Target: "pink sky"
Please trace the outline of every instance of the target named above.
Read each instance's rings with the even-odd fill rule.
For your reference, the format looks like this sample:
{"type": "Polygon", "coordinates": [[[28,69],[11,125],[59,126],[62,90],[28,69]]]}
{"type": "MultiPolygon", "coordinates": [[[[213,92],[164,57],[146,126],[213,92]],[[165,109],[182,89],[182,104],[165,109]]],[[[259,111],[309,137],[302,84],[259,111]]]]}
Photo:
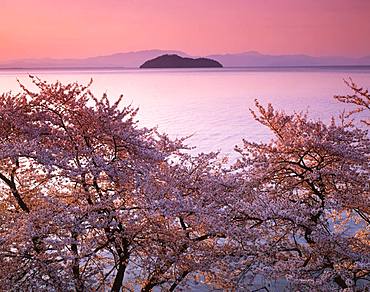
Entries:
{"type": "Polygon", "coordinates": [[[146,49],[175,49],[198,55],[255,50],[263,53],[280,54],[302,53],[313,55],[333,55],[356,56],[370,55],[370,0],[364,0],[63,0],[0,0],[0,61],[18,58],[51,57],[57,58],[72,57],[83,57],[146,49]]]}

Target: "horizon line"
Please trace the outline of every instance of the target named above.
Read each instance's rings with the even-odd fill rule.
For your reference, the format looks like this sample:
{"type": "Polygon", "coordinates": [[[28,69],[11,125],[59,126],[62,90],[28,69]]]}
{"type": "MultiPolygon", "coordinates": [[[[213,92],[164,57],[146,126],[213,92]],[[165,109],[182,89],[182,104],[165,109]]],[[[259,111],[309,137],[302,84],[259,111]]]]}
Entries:
{"type": "Polygon", "coordinates": [[[83,71],[92,70],[124,70],[147,71],[152,71],[175,70],[182,70],[186,71],[193,70],[199,71],[206,70],[217,70],[219,71],[225,69],[303,69],[307,68],[320,69],[335,69],[348,68],[365,69],[370,69],[370,64],[364,65],[350,65],[345,65],[273,65],[267,66],[263,65],[259,66],[226,66],[218,68],[207,67],[199,68],[160,68],[147,68],[133,67],[111,66],[102,66],[70,67],[59,66],[31,67],[0,67],[0,71],[13,70],[67,70],[85,70],[83,71]]]}

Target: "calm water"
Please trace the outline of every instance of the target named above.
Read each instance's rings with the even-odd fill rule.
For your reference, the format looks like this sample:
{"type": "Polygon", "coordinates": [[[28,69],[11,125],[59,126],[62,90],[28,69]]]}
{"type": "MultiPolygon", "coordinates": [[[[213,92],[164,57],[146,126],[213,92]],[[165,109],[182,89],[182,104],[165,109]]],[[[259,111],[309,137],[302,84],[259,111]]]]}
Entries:
{"type": "Polygon", "coordinates": [[[66,82],[75,81],[86,83],[93,77],[92,92],[98,96],[106,92],[113,100],[122,93],[125,97],[125,103],[140,108],[139,115],[140,125],[150,127],[155,126],[174,137],[193,135],[188,141],[189,145],[196,146],[196,152],[221,150],[224,154],[232,154],[234,146],[240,143],[242,138],[257,141],[266,141],[269,137],[269,132],[261,125],[254,121],[249,111],[254,105],[255,97],[264,104],[271,102],[275,107],[290,113],[297,111],[308,111],[311,117],[327,121],[345,107],[332,99],[333,95],[350,93],[342,79],[352,77],[355,82],[364,87],[370,88],[370,68],[331,68],[312,69],[308,68],[280,69],[237,69],[195,70],[190,69],[172,70],[31,70],[0,70],[0,92],[9,91],[20,91],[16,78],[26,85],[30,83],[27,77],[29,72],[45,80],[66,82]]]}

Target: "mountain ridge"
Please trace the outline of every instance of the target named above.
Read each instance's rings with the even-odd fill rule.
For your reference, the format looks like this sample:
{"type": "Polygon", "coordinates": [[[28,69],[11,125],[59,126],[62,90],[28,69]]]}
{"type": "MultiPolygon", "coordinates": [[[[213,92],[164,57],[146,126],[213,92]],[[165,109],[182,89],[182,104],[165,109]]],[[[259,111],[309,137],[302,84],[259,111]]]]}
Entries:
{"type": "Polygon", "coordinates": [[[181,51],[173,50],[159,50],[156,49],[152,50],[148,50],[124,52],[84,58],[66,58],[62,59],[46,58],[42,58],[34,59],[30,58],[24,59],[19,59],[2,63],[0,63],[0,68],[101,68],[137,68],[148,59],[150,59],[162,54],[168,53],[177,54],[181,56],[188,57],[189,55],[181,51]]]}
{"type": "Polygon", "coordinates": [[[321,56],[317,57],[303,54],[287,54],[273,55],[265,54],[255,51],[249,51],[237,53],[214,54],[203,56],[192,56],[182,51],[174,50],[164,50],[154,49],[150,50],[123,52],[106,55],[95,56],[84,58],[67,58],[61,59],[47,58],[31,59],[33,58],[23,59],[19,59],[0,63],[0,68],[28,69],[29,68],[86,68],[139,68],[144,62],[162,55],[169,54],[175,54],[184,57],[197,58],[201,57],[216,60],[225,67],[261,67],[320,66],[370,66],[370,55],[357,58],[353,57],[331,56],[321,56]]]}
{"type": "Polygon", "coordinates": [[[278,55],[272,55],[262,54],[258,52],[243,52],[245,53],[231,54],[208,55],[207,57],[214,59],[222,63],[226,67],[263,67],[296,66],[351,66],[370,65],[370,56],[366,56],[358,58],[335,56],[322,56],[316,57],[308,55],[302,54],[278,55]]]}

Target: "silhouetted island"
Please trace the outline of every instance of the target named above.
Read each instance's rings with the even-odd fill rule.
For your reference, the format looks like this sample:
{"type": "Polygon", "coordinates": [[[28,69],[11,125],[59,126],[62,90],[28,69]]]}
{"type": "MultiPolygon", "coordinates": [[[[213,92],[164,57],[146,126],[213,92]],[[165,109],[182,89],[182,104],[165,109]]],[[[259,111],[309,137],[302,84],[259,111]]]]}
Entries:
{"type": "Polygon", "coordinates": [[[218,68],[223,67],[222,64],[215,60],[206,58],[196,58],[196,59],[184,57],[179,56],[175,54],[166,54],[147,61],[139,67],[142,68],[211,68],[218,68]]]}

